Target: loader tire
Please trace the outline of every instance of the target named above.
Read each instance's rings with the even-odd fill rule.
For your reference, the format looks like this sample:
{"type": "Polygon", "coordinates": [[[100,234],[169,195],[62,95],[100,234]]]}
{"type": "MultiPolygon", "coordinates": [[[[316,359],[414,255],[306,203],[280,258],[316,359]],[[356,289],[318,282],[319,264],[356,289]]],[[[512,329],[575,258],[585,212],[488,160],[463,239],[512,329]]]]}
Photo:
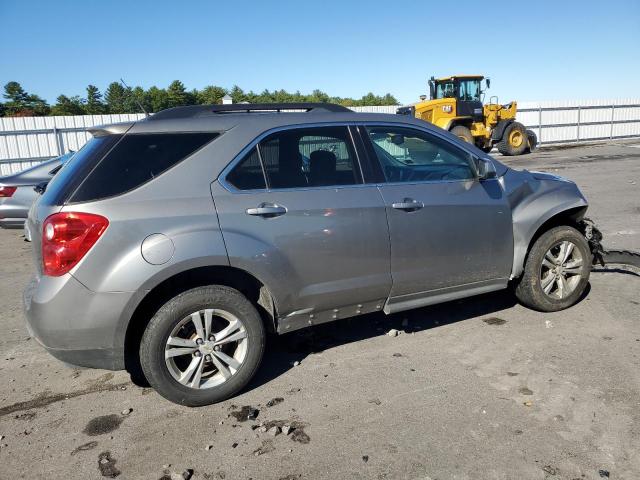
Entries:
{"type": "Polygon", "coordinates": [[[467,127],[461,125],[457,125],[452,128],[450,132],[462,140],[470,144],[474,144],[474,140],[472,135],[470,131],[467,127]]]}
{"type": "Polygon", "coordinates": [[[502,139],[498,142],[497,147],[501,154],[507,156],[514,156],[523,154],[528,146],[528,141],[525,127],[520,122],[513,122],[507,126],[503,133],[502,139]]]}
{"type": "Polygon", "coordinates": [[[529,153],[533,152],[536,148],[538,142],[536,133],[534,131],[527,129],[526,132],[527,137],[528,141],[528,146],[526,151],[529,153]]]}

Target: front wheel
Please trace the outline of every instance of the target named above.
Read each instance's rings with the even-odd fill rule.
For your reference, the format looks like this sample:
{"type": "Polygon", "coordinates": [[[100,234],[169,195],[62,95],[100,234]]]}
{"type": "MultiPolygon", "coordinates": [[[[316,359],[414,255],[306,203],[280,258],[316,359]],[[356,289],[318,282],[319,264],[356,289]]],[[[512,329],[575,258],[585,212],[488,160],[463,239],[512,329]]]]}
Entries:
{"type": "Polygon", "coordinates": [[[449,131],[465,142],[473,144],[474,143],[474,139],[469,128],[461,125],[456,125],[449,131]]]}
{"type": "Polygon", "coordinates": [[[145,376],[158,393],[170,401],[187,406],[202,406],[222,401],[232,396],[246,386],[258,369],[265,347],[265,330],[261,317],[252,303],[237,290],[223,286],[212,285],[192,289],[182,293],[167,302],[152,318],[143,335],[140,346],[140,360],[145,376]]]}
{"type": "Polygon", "coordinates": [[[523,154],[528,146],[528,141],[525,127],[520,122],[513,122],[507,126],[503,133],[502,139],[498,142],[497,147],[500,153],[507,156],[514,156],[523,154]]]}
{"type": "Polygon", "coordinates": [[[563,310],[575,304],[581,297],[588,283],[592,261],[592,255],[585,237],[575,228],[568,226],[560,226],[551,229],[538,238],[532,247],[527,258],[523,275],[520,279],[515,291],[517,297],[521,303],[535,310],[546,312],[563,310]]]}

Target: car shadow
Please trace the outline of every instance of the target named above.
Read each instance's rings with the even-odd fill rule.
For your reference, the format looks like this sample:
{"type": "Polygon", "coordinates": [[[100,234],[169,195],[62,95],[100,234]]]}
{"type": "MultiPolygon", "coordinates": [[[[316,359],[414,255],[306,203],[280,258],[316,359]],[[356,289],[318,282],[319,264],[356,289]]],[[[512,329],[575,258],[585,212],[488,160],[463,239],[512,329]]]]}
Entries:
{"type": "Polygon", "coordinates": [[[271,335],[268,339],[267,347],[260,369],[244,391],[249,391],[268,383],[294,367],[294,362],[302,362],[309,355],[339,346],[385,335],[392,329],[403,331],[408,333],[424,331],[478,317],[489,315],[513,307],[517,302],[512,292],[508,290],[490,293],[389,315],[379,312],[336,321],[310,327],[282,335],[271,335]]]}

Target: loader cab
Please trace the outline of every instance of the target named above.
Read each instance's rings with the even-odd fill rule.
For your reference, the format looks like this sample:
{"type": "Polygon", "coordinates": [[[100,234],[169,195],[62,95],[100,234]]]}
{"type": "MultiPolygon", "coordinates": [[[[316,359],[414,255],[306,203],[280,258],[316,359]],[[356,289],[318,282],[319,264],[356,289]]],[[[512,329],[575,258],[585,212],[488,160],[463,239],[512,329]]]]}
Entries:
{"type": "Polygon", "coordinates": [[[483,121],[482,84],[483,76],[453,76],[451,77],[436,79],[433,77],[429,80],[430,94],[432,100],[438,99],[451,98],[456,100],[456,110],[457,116],[465,116],[472,117],[474,121],[483,121]]]}

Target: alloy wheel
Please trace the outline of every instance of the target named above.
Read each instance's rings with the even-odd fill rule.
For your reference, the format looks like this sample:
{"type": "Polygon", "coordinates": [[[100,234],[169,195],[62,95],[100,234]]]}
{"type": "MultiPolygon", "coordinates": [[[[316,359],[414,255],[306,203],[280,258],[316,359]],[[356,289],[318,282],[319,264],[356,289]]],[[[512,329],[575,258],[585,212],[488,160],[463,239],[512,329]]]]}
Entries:
{"type": "Polygon", "coordinates": [[[583,259],[580,250],[575,244],[570,241],[565,240],[555,244],[545,253],[540,270],[540,284],[545,294],[555,299],[564,299],[573,293],[580,282],[583,266],[583,259]]]}
{"type": "Polygon", "coordinates": [[[248,349],[248,335],[243,322],[229,311],[211,308],[194,312],[184,318],[174,327],[165,344],[165,363],[172,377],[182,385],[196,389],[212,388],[225,382],[237,372],[246,358],[248,349]]]}

